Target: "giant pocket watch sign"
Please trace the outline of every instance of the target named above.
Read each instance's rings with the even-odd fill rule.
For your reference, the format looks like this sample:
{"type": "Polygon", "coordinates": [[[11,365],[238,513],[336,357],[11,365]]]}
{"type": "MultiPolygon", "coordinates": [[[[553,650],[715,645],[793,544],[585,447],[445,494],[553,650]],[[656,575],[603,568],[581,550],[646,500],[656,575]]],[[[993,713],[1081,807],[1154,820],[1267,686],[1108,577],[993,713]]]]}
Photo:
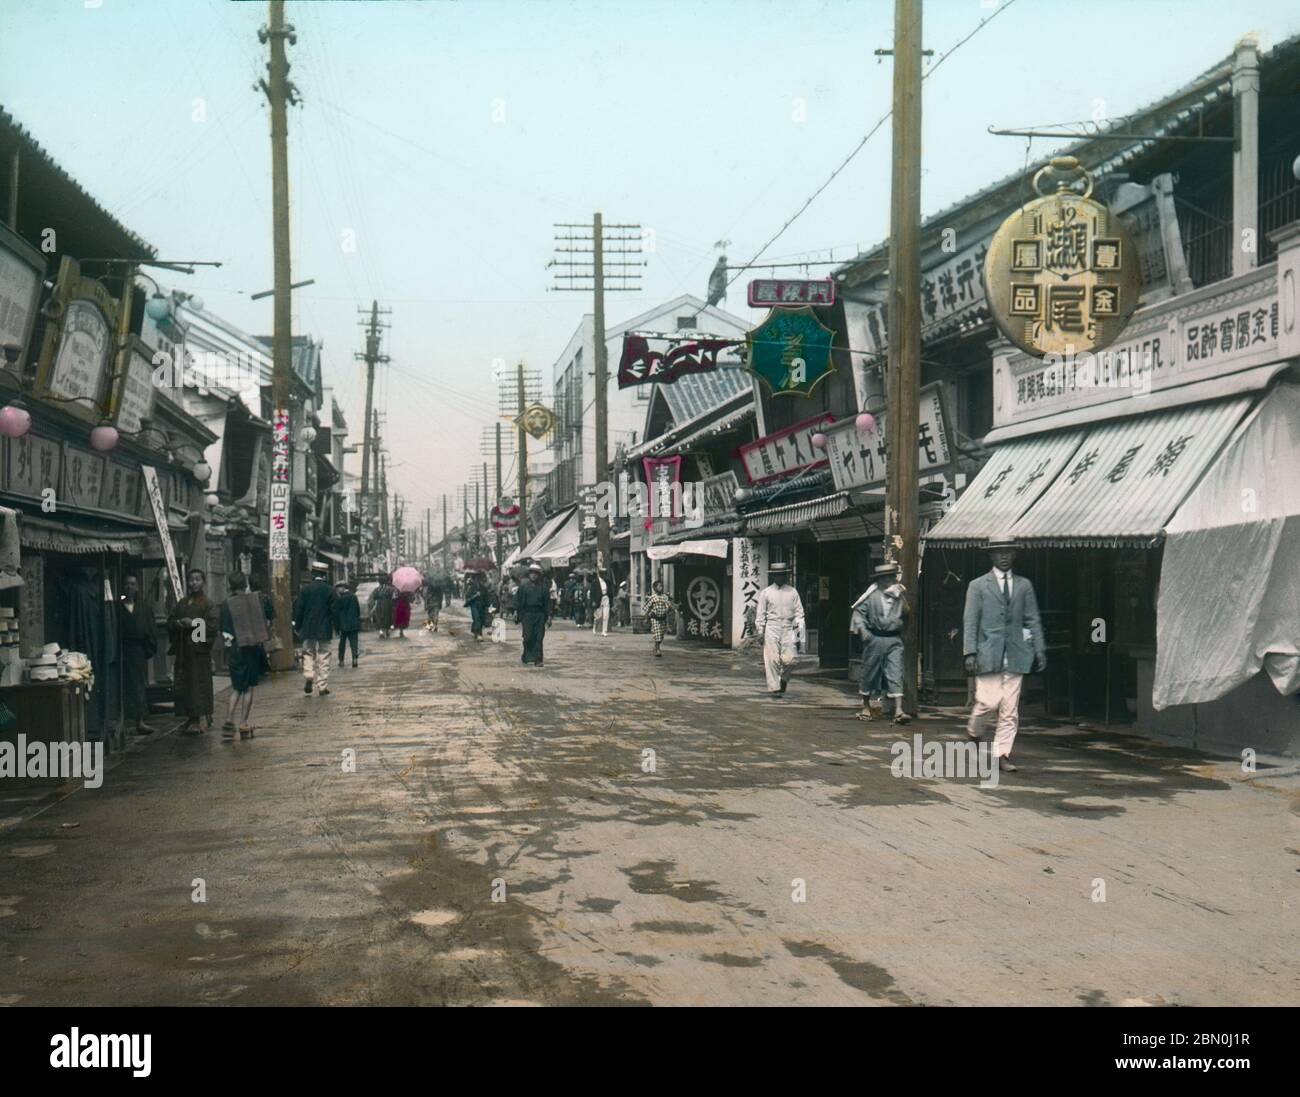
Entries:
{"type": "Polygon", "coordinates": [[[819,321],[810,307],[792,309],[774,308],[764,322],[746,335],[749,369],[766,381],[774,395],[794,395],[809,396],[819,381],[832,371],[831,350],[834,333],[819,321]]]}
{"type": "Polygon", "coordinates": [[[1141,280],[1139,256],[1120,219],[1103,204],[1091,198],[1092,178],[1074,157],[1061,156],[1035,174],[1032,185],[1038,195],[1005,220],[991,240],[984,268],[986,298],[997,326],[1010,341],[1031,356],[1075,355],[1104,348],[1119,338],[1138,303],[1141,280]],[[1045,195],[1039,188],[1045,175],[1056,180],[1057,192],[1045,195]],[[1082,195],[1070,189],[1081,174],[1086,184],[1082,195]]]}

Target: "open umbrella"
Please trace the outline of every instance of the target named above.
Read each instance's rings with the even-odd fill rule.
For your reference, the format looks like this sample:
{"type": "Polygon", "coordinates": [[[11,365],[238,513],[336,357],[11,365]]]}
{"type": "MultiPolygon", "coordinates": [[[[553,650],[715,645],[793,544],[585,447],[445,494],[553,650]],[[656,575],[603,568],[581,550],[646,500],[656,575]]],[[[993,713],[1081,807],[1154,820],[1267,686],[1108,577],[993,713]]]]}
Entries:
{"type": "Polygon", "coordinates": [[[404,593],[411,593],[419,590],[424,584],[423,576],[416,568],[409,566],[401,566],[392,573],[392,583],[397,590],[404,593]]]}
{"type": "Polygon", "coordinates": [[[488,572],[496,569],[496,563],[490,558],[478,558],[466,562],[463,566],[464,571],[488,572]]]}

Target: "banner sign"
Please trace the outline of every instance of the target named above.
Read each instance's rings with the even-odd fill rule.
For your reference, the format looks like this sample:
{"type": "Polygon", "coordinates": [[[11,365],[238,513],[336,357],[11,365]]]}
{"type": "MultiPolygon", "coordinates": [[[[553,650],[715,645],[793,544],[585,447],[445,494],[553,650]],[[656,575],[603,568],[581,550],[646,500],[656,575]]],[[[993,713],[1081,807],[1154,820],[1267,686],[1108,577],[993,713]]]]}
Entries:
{"type": "Polygon", "coordinates": [[[829,306],[835,302],[835,289],[833,279],[821,280],[793,279],[757,279],[750,281],[748,289],[748,304],[755,308],[780,306],[788,307],[808,305],[829,306]]]}
{"type": "Polygon", "coordinates": [[[27,360],[28,346],[37,313],[44,270],[43,257],[4,225],[0,225],[0,345],[16,346],[20,348],[18,361],[10,366],[6,359],[0,359],[0,370],[10,369],[21,374],[27,360]]]}
{"type": "Polygon", "coordinates": [[[161,542],[170,579],[176,600],[181,601],[185,596],[167,519],[166,509],[155,468],[151,466],[142,466],[145,487],[161,542]]]}
{"type": "Polygon", "coordinates": [[[832,371],[831,350],[834,333],[819,321],[810,306],[796,309],[774,308],[762,324],[747,334],[749,368],[766,382],[774,396],[785,395],[810,396],[818,383],[832,371]]]}
{"type": "Polygon", "coordinates": [[[729,471],[705,479],[701,485],[703,517],[707,521],[736,513],[735,494],[739,487],[738,479],[734,471],[729,471]]]}
{"type": "Polygon", "coordinates": [[[750,484],[763,483],[826,463],[827,457],[812,446],[811,435],[822,431],[834,423],[834,414],[827,412],[738,447],[739,453],[750,484]]]}
{"type": "Polygon", "coordinates": [[[130,347],[122,353],[125,363],[110,395],[113,420],[118,429],[125,434],[136,435],[142,430],[143,420],[152,417],[158,387],[153,382],[153,354],[151,348],[137,336],[133,336],[130,347]]]}
{"type": "Polygon", "coordinates": [[[493,530],[505,530],[517,528],[519,522],[520,510],[519,505],[509,504],[504,500],[491,508],[491,522],[493,530]]]}
{"type": "Polygon", "coordinates": [[[737,647],[746,638],[755,635],[755,626],[758,596],[768,583],[767,567],[768,559],[766,539],[759,539],[738,537],[732,540],[732,646],[737,647]]]}
{"type": "MultiPolygon", "coordinates": [[[[884,484],[887,478],[886,415],[882,414],[876,418],[872,431],[864,432],[857,428],[855,417],[836,424],[826,430],[828,456],[836,491],[874,487],[884,484]]],[[[919,395],[918,456],[918,472],[923,473],[950,463],[952,458],[944,417],[940,383],[934,383],[923,388],[919,395]]]]}
{"type": "Polygon", "coordinates": [[[289,533],[291,488],[290,413],[288,409],[282,408],[275,411],[273,421],[273,441],[270,484],[269,559],[273,561],[288,561],[290,557],[289,533]]]}
{"type": "Polygon", "coordinates": [[[682,456],[677,455],[669,457],[642,459],[648,492],[649,513],[654,519],[667,517],[674,521],[680,521],[680,484],[682,456]]]}
{"type": "Polygon", "coordinates": [[[682,376],[693,373],[710,372],[719,367],[718,356],[722,350],[742,346],[742,341],[720,338],[707,338],[695,339],[671,345],[668,339],[657,340],[665,346],[663,350],[651,350],[649,337],[629,332],[624,337],[623,348],[618,371],[618,385],[620,389],[653,382],[672,383],[682,376]]]}

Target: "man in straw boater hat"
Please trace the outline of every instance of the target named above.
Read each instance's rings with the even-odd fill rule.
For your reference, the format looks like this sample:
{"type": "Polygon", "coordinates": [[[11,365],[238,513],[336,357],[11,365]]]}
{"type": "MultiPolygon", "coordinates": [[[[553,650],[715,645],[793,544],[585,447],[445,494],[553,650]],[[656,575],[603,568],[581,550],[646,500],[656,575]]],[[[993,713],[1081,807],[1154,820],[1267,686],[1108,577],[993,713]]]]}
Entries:
{"type": "Polygon", "coordinates": [[[317,561],[311,565],[312,580],[302,587],[292,608],[292,627],[301,639],[304,694],[311,695],[314,683],[319,697],[330,694],[328,686],[335,598],[334,590],[326,580],[329,569],[325,562],[317,561]]]}
{"type": "Polygon", "coordinates": [[[762,636],[765,673],[768,693],[773,697],[780,697],[785,694],[790,673],[797,661],[798,647],[806,637],[804,611],[800,597],[794,587],[786,585],[789,577],[789,566],[784,563],[773,563],[768,570],[771,584],[764,588],[758,598],[755,625],[756,634],[762,636]]]}
{"type": "Polygon", "coordinates": [[[905,589],[900,581],[896,564],[886,563],[873,568],[873,583],[852,607],[851,630],[863,640],[864,646],[859,688],[862,706],[857,718],[864,721],[873,720],[872,701],[878,699],[882,711],[885,697],[894,699],[894,723],[907,724],[911,718],[905,713],[903,684],[904,654],[903,629],[909,611],[904,597],[905,589]]]}
{"type": "Polygon", "coordinates": [[[966,674],[975,675],[975,700],[966,730],[971,739],[980,739],[986,714],[997,711],[993,750],[1002,771],[1013,772],[1018,768],[1010,761],[1019,722],[1018,706],[1023,676],[1031,671],[1041,673],[1046,667],[1045,643],[1034,589],[1028,580],[1012,572],[1018,545],[1008,536],[990,537],[986,546],[993,565],[989,572],[974,579],[968,586],[964,615],[963,649],[966,674]]]}

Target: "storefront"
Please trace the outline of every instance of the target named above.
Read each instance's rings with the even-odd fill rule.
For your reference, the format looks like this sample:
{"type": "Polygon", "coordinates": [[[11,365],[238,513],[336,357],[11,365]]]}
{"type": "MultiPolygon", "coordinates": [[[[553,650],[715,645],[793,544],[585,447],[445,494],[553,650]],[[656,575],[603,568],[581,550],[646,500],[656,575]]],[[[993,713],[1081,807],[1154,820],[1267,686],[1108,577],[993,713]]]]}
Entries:
{"type": "MultiPolygon", "coordinates": [[[[995,346],[993,455],[926,539],[927,572],[937,552],[960,580],[926,626],[940,635],[960,637],[959,592],[989,565],[979,548],[989,536],[1008,534],[1024,547],[1016,568],[1035,583],[1048,646],[1049,669],[1041,684],[1050,711],[1133,725],[1210,749],[1267,748],[1278,754],[1300,747],[1300,710],[1289,696],[1300,684],[1291,669],[1300,625],[1289,536],[1300,507],[1296,454],[1300,435],[1300,401],[1296,397],[1296,292],[1300,231],[1277,233],[1278,268],[1265,267],[1137,312],[1120,342],[1074,370],[995,346]],[[1270,677],[1276,687],[1270,698],[1254,679],[1270,677]]],[[[944,659],[945,667],[961,654],[955,648],[944,659]]]]}

